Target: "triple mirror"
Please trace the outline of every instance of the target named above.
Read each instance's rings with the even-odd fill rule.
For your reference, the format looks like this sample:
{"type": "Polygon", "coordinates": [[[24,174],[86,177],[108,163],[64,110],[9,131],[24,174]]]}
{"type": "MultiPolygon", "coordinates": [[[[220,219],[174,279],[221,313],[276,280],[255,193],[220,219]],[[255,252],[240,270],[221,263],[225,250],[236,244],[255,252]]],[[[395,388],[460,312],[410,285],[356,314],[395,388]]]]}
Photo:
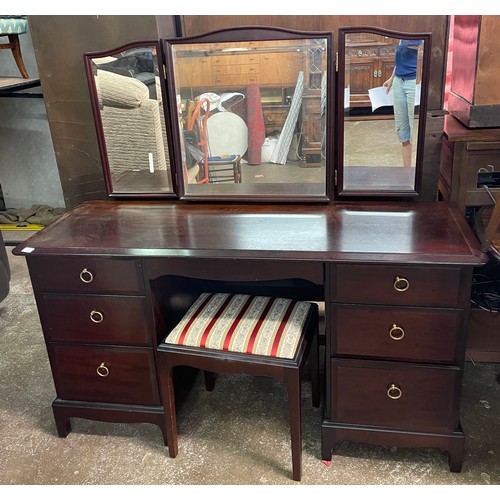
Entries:
{"type": "Polygon", "coordinates": [[[342,196],[417,196],[420,189],[429,75],[431,35],[404,33],[368,27],[340,28],[339,35],[339,90],[337,102],[339,139],[337,152],[338,158],[337,195],[342,196]]]}
{"type": "Polygon", "coordinates": [[[188,200],[206,199],[221,200],[322,202],[345,198],[410,197],[418,195],[420,190],[430,61],[431,35],[427,33],[405,33],[370,27],[340,28],[337,62],[331,32],[305,32],[269,27],[241,27],[160,42],[137,42],[109,51],[84,55],[108,194],[114,197],[175,197],[188,200]],[[337,83],[334,72],[335,62],[339,65],[337,83]]]}

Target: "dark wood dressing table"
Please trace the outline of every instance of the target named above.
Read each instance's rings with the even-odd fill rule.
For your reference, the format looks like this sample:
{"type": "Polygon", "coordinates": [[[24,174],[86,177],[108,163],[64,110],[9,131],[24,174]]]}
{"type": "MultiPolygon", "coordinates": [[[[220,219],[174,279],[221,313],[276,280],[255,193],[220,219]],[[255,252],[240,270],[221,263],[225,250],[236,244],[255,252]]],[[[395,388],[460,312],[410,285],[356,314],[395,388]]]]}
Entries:
{"type": "Polygon", "coordinates": [[[325,302],[326,398],[322,435],[322,459],[329,460],[337,440],[348,439],[395,446],[437,446],[449,452],[451,470],[460,471],[465,437],[459,422],[460,402],[472,269],[486,261],[477,241],[461,214],[444,203],[359,203],[331,205],[300,205],[200,204],[126,201],[87,201],[14,249],[14,254],[26,256],[53,373],[57,395],[53,407],[58,434],[65,437],[70,431],[71,416],[113,422],[151,422],[163,428],[163,409],[158,390],[155,348],[202,289],[256,290],[325,302]]]}

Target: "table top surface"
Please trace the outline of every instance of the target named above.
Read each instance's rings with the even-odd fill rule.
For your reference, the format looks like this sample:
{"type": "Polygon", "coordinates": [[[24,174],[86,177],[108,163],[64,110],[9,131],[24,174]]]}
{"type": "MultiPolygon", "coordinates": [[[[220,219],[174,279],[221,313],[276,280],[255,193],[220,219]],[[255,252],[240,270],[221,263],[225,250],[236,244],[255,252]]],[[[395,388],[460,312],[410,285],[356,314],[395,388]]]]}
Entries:
{"type": "Polygon", "coordinates": [[[85,255],[235,259],[297,260],[333,262],[343,261],[478,265],[486,261],[476,237],[460,213],[443,202],[425,203],[401,203],[397,202],[349,203],[330,205],[306,205],[171,203],[163,201],[128,201],[96,201],[86,202],[63,215],[60,219],[17,246],[13,252],[17,255],[85,255]]]}
{"type": "Polygon", "coordinates": [[[500,128],[468,128],[464,125],[452,115],[446,115],[444,121],[444,133],[450,142],[460,142],[483,141],[500,141],[500,128]]]}

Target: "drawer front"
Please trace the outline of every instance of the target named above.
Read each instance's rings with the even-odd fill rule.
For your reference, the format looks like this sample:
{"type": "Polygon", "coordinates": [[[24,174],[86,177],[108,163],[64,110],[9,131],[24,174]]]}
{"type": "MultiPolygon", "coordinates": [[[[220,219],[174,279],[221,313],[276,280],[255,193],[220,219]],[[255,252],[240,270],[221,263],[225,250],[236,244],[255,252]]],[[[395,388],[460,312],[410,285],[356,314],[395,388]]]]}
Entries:
{"type": "Polygon", "coordinates": [[[38,298],[38,303],[45,336],[48,341],[72,341],[88,343],[139,345],[152,345],[148,329],[148,321],[146,299],[142,297],[92,296],[44,295],[38,298]]]}
{"type": "Polygon", "coordinates": [[[156,373],[153,353],[152,349],[126,348],[110,348],[87,346],[77,346],[57,344],[47,344],[48,351],[53,373],[57,396],[62,399],[71,400],[128,404],[156,405],[160,404],[156,378],[156,373]]]}
{"type": "Polygon", "coordinates": [[[369,264],[371,265],[340,264],[330,266],[330,297],[332,301],[368,304],[421,306],[438,307],[463,307],[468,299],[466,288],[460,285],[463,278],[461,269],[457,267],[429,266],[400,266],[369,264]]]}
{"type": "MultiPolygon", "coordinates": [[[[500,143],[478,143],[468,143],[463,165],[464,171],[462,177],[463,187],[465,191],[465,205],[490,205],[492,202],[490,197],[486,190],[482,187],[485,184],[491,187],[497,186],[498,179],[500,175],[500,143]]],[[[498,188],[493,191],[498,191],[498,188]]]]}
{"type": "Polygon", "coordinates": [[[452,362],[457,359],[457,345],[461,339],[463,330],[463,311],[459,310],[413,308],[409,307],[376,307],[338,304],[330,304],[331,317],[332,355],[372,357],[413,361],[452,362]]]}
{"type": "Polygon", "coordinates": [[[140,260],[84,257],[35,257],[28,257],[28,264],[33,285],[35,291],[57,291],[79,293],[109,293],[131,295],[143,293],[142,273],[140,260]]]}
{"type": "Polygon", "coordinates": [[[428,432],[450,432],[456,428],[458,411],[457,404],[459,391],[458,386],[460,371],[458,367],[439,367],[391,362],[374,362],[331,359],[331,414],[334,421],[342,423],[379,426],[387,428],[428,432]]]}

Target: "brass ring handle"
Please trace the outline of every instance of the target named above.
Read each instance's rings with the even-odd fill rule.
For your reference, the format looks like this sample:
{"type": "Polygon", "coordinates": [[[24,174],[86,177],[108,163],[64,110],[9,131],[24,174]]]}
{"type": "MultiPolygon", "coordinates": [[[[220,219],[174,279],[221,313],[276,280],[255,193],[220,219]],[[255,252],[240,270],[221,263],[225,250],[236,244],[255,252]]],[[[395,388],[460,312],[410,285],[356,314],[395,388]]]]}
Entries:
{"type": "Polygon", "coordinates": [[[82,282],[86,283],[90,283],[93,281],[94,277],[93,273],[89,270],[86,268],[84,268],[80,273],[80,278],[82,282]]]}
{"type": "Polygon", "coordinates": [[[393,285],[395,290],[399,292],[403,292],[409,289],[410,285],[409,281],[405,277],[397,276],[394,279],[393,285]]]}
{"type": "Polygon", "coordinates": [[[405,332],[403,328],[395,324],[393,324],[389,332],[389,334],[390,338],[396,341],[402,340],[405,334],[405,332]]]}
{"type": "Polygon", "coordinates": [[[102,362],[99,366],[96,371],[99,376],[102,377],[106,377],[108,376],[110,372],[108,367],[106,367],[104,362],[102,362]]]}
{"type": "Polygon", "coordinates": [[[102,312],[94,309],[94,310],[91,311],[89,316],[90,316],[91,321],[97,324],[102,322],[104,320],[104,316],[102,312]]]}
{"type": "Polygon", "coordinates": [[[397,385],[396,384],[392,384],[388,387],[387,392],[387,396],[392,399],[396,400],[402,397],[402,392],[401,388],[397,385]]]}

